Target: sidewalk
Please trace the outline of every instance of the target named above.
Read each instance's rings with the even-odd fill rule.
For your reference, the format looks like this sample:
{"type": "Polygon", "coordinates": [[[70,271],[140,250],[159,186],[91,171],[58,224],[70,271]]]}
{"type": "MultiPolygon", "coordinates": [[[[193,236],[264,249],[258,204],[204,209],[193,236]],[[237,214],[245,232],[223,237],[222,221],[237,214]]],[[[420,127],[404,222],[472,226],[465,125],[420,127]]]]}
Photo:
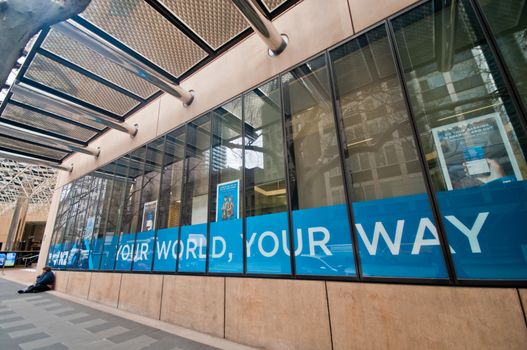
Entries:
{"type": "Polygon", "coordinates": [[[0,303],[0,348],[12,350],[22,349],[27,350],[95,349],[99,350],[114,349],[132,350],[145,349],[158,350],[181,349],[197,350],[218,349],[251,349],[242,345],[158,321],[149,319],[87,301],[74,298],[58,292],[50,292],[35,294],[17,294],[17,290],[34,281],[36,274],[35,270],[7,270],[5,275],[0,275],[0,303]]]}

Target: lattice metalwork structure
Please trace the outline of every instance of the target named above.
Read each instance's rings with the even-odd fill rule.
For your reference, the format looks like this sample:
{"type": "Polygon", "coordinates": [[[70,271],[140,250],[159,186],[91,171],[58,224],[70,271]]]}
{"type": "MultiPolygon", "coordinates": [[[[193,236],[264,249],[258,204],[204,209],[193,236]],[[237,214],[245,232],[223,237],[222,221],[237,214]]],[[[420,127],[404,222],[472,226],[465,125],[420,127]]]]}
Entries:
{"type": "Polygon", "coordinates": [[[14,207],[18,198],[23,197],[28,198],[30,207],[49,206],[52,197],[57,175],[57,171],[48,167],[17,162],[12,160],[0,158],[0,215],[6,211],[14,207]]]}

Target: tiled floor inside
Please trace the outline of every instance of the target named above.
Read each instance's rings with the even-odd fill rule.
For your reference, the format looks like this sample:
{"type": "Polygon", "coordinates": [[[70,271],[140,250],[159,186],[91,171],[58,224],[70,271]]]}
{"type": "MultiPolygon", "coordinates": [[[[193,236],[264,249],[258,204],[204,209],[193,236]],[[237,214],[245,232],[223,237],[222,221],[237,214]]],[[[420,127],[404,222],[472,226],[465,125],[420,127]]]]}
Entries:
{"type": "Polygon", "coordinates": [[[215,349],[209,346],[122,318],[62,299],[47,293],[31,294],[17,294],[17,290],[25,286],[0,278],[0,350],[30,350],[93,349],[97,350],[114,349],[123,349],[127,350],[146,349],[156,350],[181,349],[198,350],[215,349]]]}

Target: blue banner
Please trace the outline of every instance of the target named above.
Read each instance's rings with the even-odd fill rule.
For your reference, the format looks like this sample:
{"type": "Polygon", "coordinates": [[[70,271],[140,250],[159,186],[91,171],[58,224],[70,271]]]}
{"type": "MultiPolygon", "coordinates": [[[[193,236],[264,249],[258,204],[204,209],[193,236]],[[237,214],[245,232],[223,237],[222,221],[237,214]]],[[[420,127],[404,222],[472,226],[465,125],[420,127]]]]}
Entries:
{"type": "Polygon", "coordinates": [[[181,247],[179,263],[179,271],[184,272],[205,272],[206,264],[207,242],[207,224],[196,224],[198,225],[186,226],[181,226],[181,247]]]}
{"type": "Polygon", "coordinates": [[[210,224],[209,266],[209,272],[224,273],[243,273],[243,246],[242,223],[242,219],[234,219],[225,221],[215,222],[210,224]]]}
{"type": "Polygon", "coordinates": [[[289,254],[290,246],[288,227],[288,216],[287,212],[271,214],[246,218],[247,273],[278,274],[291,274],[291,262],[289,254]]]}
{"type": "Polygon", "coordinates": [[[448,278],[434,220],[426,194],[415,195],[353,203],[354,225],[359,248],[363,276],[388,277],[427,278],[448,278]]]}
{"type": "Polygon", "coordinates": [[[100,269],[103,270],[114,270],[115,258],[116,250],[119,237],[113,234],[110,236],[106,235],[104,238],[103,250],[100,269]]]}
{"type": "Polygon", "coordinates": [[[53,256],[56,244],[50,244],[49,249],[48,247],[48,252],[46,264],[47,266],[54,267],[55,262],[53,258],[53,256]]]}
{"type": "Polygon", "coordinates": [[[70,245],[69,244],[63,243],[57,246],[57,260],[56,267],[61,268],[66,268],[66,267],[68,260],[69,250],[65,248],[70,245]]]}
{"type": "Polygon", "coordinates": [[[126,271],[131,270],[132,263],[134,256],[134,252],[135,234],[122,234],[120,238],[119,243],[117,249],[117,253],[115,266],[115,270],[126,271]]]}
{"type": "Polygon", "coordinates": [[[155,231],[151,230],[150,231],[142,232],[137,234],[134,250],[133,267],[133,271],[150,271],[152,266],[153,251],[154,245],[154,235],[155,231]]]}
{"type": "Polygon", "coordinates": [[[173,228],[161,229],[157,231],[156,248],[154,260],[154,266],[153,270],[158,271],[175,272],[176,268],[177,252],[178,233],[179,227],[171,227],[173,228]]]}
{"type": "Polygon", "coordinates": [[[89,254],[89,258],[88,269],[91,270],[97,270],[100,268],[101,256],[103,246],[102,242],[104,241],[100,238],[99,238],[92,240],[92,244],[91,249],[89,254]]]}
{"type": "Polygon", "coordinates": [[[526,227],[527,215],[527,181],[517,181],[508,183],[492,182],[482,186],[437,193],[439,205],[458,278],[463,279],[527,279],[527,231],[526,227]]]}
{"type": "Polygon", "coordinates": [[[294,237],[296,270],[297,274],[313,275],[351,276],[356,274],[347,210],[345,204],[299,210],[292,212],[294,237]]]}

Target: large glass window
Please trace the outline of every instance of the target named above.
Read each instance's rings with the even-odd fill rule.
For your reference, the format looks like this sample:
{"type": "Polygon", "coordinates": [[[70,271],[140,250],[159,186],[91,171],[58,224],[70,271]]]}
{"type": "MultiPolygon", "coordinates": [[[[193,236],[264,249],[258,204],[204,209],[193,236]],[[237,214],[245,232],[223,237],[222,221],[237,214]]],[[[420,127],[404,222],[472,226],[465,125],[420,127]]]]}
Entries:
{"type": "MultiPolygon", "coordinates": [[[[125,158],[127,172],[123,172],[123,181],[119,184],[122,186],[121,207],[124,205],[122,212],[122,221],[118,221],[116,226],[119,236],[116,259],[115,260],[115,270],[130,270],[134,259],[134,250],[136,234],[141,228],[142,208],[140,208],[141,194],[144,183],[144,172],[146,152],[146,146],[144,146],[130,153],[129,157],[125,158]]],[[[121,220],[121,215],[119,215],[117,220],[121,220]]]]}
{"type": "Polygon", "coordinates": [[[241,194],[242,154],[242,101],[241,97],[212,112],[212,143],[210,191],[211,203],[209,211],[210,218],[209,272],[232,272],[242,273],[243,269],[242,208],[241,194]]]}
{"type": "Polygon", "coordinates": [[[286,120],[286,128],[288,132],[290,177],[292,199],[294,248],[297,274],[318,275],[355,275],[355,270],[350,230],[345,199],[344,187],[333,108],[326,57],[322,55],[284,75],[282,79],[286,120]]]}
{"type": "Polygon", "coordinates": [[[178,234],[180,225],[181,211],[181,202],[183,178],[184,151],[185,149],[185,126],[179,129],[170,133],[165,137],[164,160],[161,178],[161,189],[159,203],[158,226],[153,269],[156,271],[175,271],[178,251],[178,234]]]}
{"type": "Polygon", "coordinates": [[[69,258],[75,237],[75,228],[77,213],[78,213],[79,201],[81,197],[82,183],[85,178],[80,178],[82,179],[78,179],[73,183],[71,193],[71,203],[69,207],[66,219],[66,223],[62,240],[61,250],[62,249],[58,263],[58,267],[65,268],[70,267],[68,262],[72,262],[70,256],[69,258]]]}
{"type": "Polygon", "coordinates": [[[164,137],[147,144],[145,166],[140,203],[139,207],[141,218],[141,225],[136,236],[134,249],[133,270],[138,271],[150,271],[152,267],[152,262],[154,246],[154,238],[160,186],[161,168],[163,163],[164,141],[164,137]]]}
{"type": "Polygon", "coordinates": [[[280,79],[275,79],[244,95],[244,125],[245,187],[246,219],[246,249],[247,273],[286,274],[291,274],[291,261],[288,253],[290,249],[290,239],[288,225],[288,207],[284,155],[282,113],[280,91],[280,79]]]}
{"type": "Polygon", "coordinates": [[[58,212],[55,222],[54,228],[54,232],[48,255],[48,265],[54,267],[59,267],[59,258],[61,254],[62,250],[62,242],[65,231],[70,210],[72,189],[73,184],[70,183],[64,186],[62,190],[58,212]]]}
{"type": "Polygon", "coordinates": [[[79,212],[77,222],[76,246],[77,250],[76,254],[78,255],[76,264],[72,264],[72,267],[75,267],[79,269],[87,269],[89,264],[89,256],[94,225],[100,187],[99,178],[89,175],[85,177],[84,188],[85,193],[82,207],[79,208],[79,212]],[[84,210],[84,212],[81,217],[81,210],[84,210]]]}
{"type": "MultiPolygon", "coordinates": [[[[489,46],[484,37],[469,1],[462,0],[442,5],[438,2],[428,2],[393,20],[397,46],[400,53],[411,105],[434,185],[458,278],[463,279],[527,279],[527,260],[525,250],[527,239],[525,232],[527,209],[524,203],[527,193],[525,151],[525,133],[520,126],[517,114],[489,46]]],[[[429,245],[440,243],[428,240],[429,245]]]]}
{"type": "Polygon", "coordinates": [[[73,269],[79,268],[87,247],[89,247],[89,239],[88,242],[88,246],[86,246],[83,238],[85,224],[86,214],[89,204],[91,195],[90,191],[92,183],[92,178],[90,175],[83,177],[80,183],[79,202],[77,209],[77,214],[75,219],[75,223],[73,227],[73,235],[67,267],[73,269]]]}
{"type": "Polygon", "coordinates": [[[180,235],[181,244],[178,270],[184,272],[205,272],[207,247],[207,230],[209,183],[210,147],[211,143],[211,124],[209,115],[205,115],[187,126],[186,144],[184,193],[182,211],[182,225],[180,235]]]}
{"type": "Polygon", "coordinates": [[[337,48],[330,53],[333,65],[338,101],[344,129],[346,161],[345,165],[351,180],[351,196],[354,219],[354,226],[360,253],[362,272],[364,276],[388,277],[402,277],[447,278],[441,249],[437,245],[420,248],[418,255],[414,249],[415,243],[423,237],[437,239],[437,234],[412,133],[411,127],[385,28],[381,26],[337,48]]]}
{"type": "Polygon", "coordinates": [[[478,0],[491,29],[501,53],[505,61],[525,107],[527,107],[527,4],[525,0],[478,0]]]}
{"type": "Polygon", "coordinates": [[[129,158],[126,156],[115,161],[111,170],[112,185],[105,219],[103,249],[101,264],[99,269],[106,270],[113,270],[115,266],[116,254],[118,248],[119,236],[118,232],[120,225],[127,186],[127,173],[129,158]]]}
{"type": "Polygon", "coordinates": [[[104,226],[109,207],[111,190],[113,182],[107,172],[109,167],[107,166],[91,174],[98,179],[99,186],[96,190],[98,194],[97,202],[93,216],[93,224],[91,221],[91,215],[89,215],[86,227],[88,233],[92,224],[91,230],[93,230],[91,244],[91,248],[89,252],[88,270],[98,270],[100,267],[101,258],[103,246],[104,232],[104,226]]]}

